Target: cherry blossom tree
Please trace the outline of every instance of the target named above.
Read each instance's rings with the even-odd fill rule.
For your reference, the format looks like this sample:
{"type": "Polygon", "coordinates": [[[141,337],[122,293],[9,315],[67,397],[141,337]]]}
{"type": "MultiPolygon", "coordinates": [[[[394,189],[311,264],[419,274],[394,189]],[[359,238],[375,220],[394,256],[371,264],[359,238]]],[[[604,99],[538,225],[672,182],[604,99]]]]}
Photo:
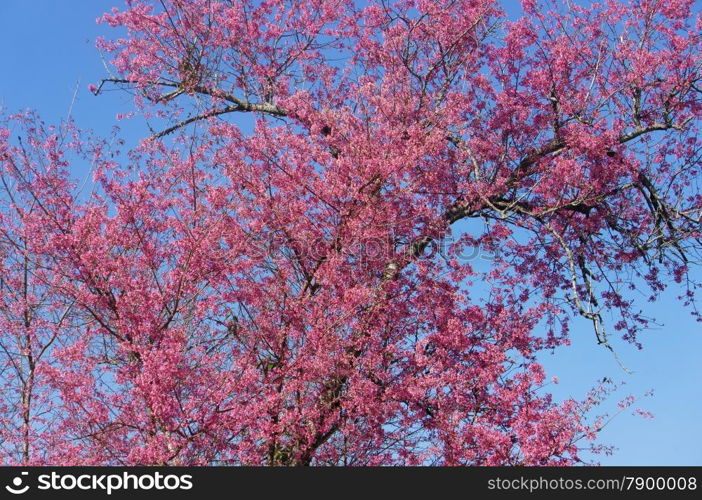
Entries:
{"type": "Polygon", "coordinates": [[[695,312],[691,269],[700,258],[700,214],[701,20],[692,0],[641,0],[588,3],[522,1],[523,15],[512,21],[494,0],[294,0],[132,0],[100,19],[120,34],[97,42],[113,72],[91,88],[95,94],[118,88],[134,94],[137,113],[151,125],[154,134],[126,153],[109,140],[90,137],[70,124],[49,128],[31,113],[10,117],[0,129],[0,386],[0,456],[11,464],[548,465],[576,464],[603,424],[589,417],[603,387],[577,401],[555,402],[548,393],[537,353],[567,344],[572,324],[591,323],[594,341],[615,352],[614,339],[636,343],[648,320],[630,290],[646,289],[653,300],[672,281],[681,285],[681,303],[695,312]],[[74,174],[87,170],[93,175],[86,187],[74,174]]]}

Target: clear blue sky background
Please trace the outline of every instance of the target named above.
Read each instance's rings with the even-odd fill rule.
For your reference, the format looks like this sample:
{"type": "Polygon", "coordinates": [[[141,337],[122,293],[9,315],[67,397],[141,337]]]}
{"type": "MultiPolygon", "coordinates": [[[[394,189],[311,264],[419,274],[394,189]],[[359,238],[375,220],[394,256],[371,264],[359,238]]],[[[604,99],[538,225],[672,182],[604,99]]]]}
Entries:
{"type": "MultiPolygon", "coordinates": [[[[625,413],[616,418],[601,434],[601,441],[619,448],[613,456],[598,458],[603,465],[702,465],[702,331],[676,299],[674,289],[656,303],[647,306],[649,315],[655,316],[664,325],[643,335],[644,350],[640,351],[622,342],[616,342],[615,346],[624,364],[635,373],[629,375],[623,372],[609,351],[596,345],[594,335],[586,321],[578,322],[572,334],[572,345],[541,357],[548,373],[561,379],[559,384],[549,388],[557,398],[580,397],[604,376],[627,383],[617,396],[621,397],[629,393],[642,394],[653,388],[655,395],[640,404],[656,416],[651,420],[625,413]]],[[[107,74],[94,44],[95,38],[102,34],[113,35],[106,26],[95,24],[96,17],[118,4],[119,0],[75,0],[70,2],[53,0],[0,0],[0,106],[8,113],[28,108],[37,109],[47,122],[55,123],[67,117],[69,110],[79,126],[103,134],[109,133],[116,114],[131,110],[131,98],[123,92],[112,92],[94,98],[85,87],[107,74]]],[[[134,139],[147,131],[142,123],[132,120],[124,124],[124,136],[134,139]]],[[[516,0],[506,0],[511,14],[516,14],[516,0]]],[[[612,411],[618,398],[614,397],[606,407],[612,411]]]]}

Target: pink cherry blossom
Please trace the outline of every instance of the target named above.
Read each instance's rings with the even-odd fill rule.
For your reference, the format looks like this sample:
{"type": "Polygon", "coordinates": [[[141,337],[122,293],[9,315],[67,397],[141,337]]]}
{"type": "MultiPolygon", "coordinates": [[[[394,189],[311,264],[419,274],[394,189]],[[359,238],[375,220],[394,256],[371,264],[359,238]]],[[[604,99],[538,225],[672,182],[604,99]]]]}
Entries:
{"type": "Polygon", "coordinates": [[[116,74],[99,87],[127,87],[136,95],[136,110],[164,126],[129,152],[67,125],[51,128],[32,113],[11,117],[0,127],[0,390],[0,455],[4,464],[216,465],[566,465],[578,463],[585,443],[596,438],[603,421],[592,412],[608,389],[604,383],[581,400],[553,401],[537,353],[567,344],[573,324],[592,324],[594,341],[609,349],[619,336],[635,344],[648,321],[630,288],[647,283],[654,299],[671,279],[691,290],[684,300],[692,304],[694,285],[688,273],[700,252],[701,23],[689,0],[571,3],[525,0],[522,18],[509,22],[499,3],[491,0],[368,2],[295,0],[134,0],[100,18],[121,35],[99,41],[116,74]]]}

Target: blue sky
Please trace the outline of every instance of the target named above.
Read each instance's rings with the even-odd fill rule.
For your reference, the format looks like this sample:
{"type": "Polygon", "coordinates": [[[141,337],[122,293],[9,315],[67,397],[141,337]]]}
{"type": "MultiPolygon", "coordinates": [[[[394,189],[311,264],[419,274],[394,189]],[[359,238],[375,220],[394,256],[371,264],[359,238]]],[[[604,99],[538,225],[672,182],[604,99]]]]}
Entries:
{"type": "MultiPolygon", "coordinates": [[[[618,447],[613,456],[597,458],[603,465],[702,465],[702,362],[702,330],[676,298],[676,290],[670,290],[655,304],[641,304],[663,325],[642,334],[644,349],[640,351],[622,342],[614,342],[622,362],[634,372],[628,375],[619,366],[609,351],[597,345],[589,324],[584,320],[576,323],[572,335],[572,345],[541,357],[549,376],[556,375],[561,383],[548,387],[557,398],[580,397],[600,379],[606,377],[626,383],[617,394],[620,398],[629,393],[640,395],[652,389],[655,395],[642,401],[641,405],[656,416],[651,420],[625,413],[614,419],[601,434],[601,442],[618,447]]],[[[38,110],[47,122],[56,123],[71,114],[81,128],[89,128],[100,134],[107,134],[115,123],[115,114],[131,110],[131,97],[121,92],[109,92],[94,98],[87,89],[87,85],[100,80],[107,73],[93,42],[98,35],[110,33],[108,28],[95,22],[96,18],[120,1],[116,0],[99,0],[63,2],[47,0],[0,0],[0,107],[10,113],[29,108],[38,110]]],[[[124,123],[124,133],[129,140],[147,132],[143,123],[132,120],[124,123]]],[[[612,410],[618,398],[614,396],[605,407],[612,410]]]]}

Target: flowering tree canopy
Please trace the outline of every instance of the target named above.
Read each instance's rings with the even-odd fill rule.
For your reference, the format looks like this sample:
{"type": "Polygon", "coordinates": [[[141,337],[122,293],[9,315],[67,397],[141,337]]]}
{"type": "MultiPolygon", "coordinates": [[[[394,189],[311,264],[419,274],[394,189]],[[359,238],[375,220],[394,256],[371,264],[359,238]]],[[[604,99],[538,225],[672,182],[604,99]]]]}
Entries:
{"type": "Polygon", "coordinates": [[[0,457],[11,464],[166,464],[375,465],[379,464],[564,465],[579,462],[579,450],[601,427],[586,416],[598,396],[556,403],[542,388],[546,376],[535,356],[567,342],[572,321],[592,324],[593,341],[613,350],[610,339],[622,337],[638,346],[637,333],[647,322],[628,290],[647,286],[653,298],[673,279],[688,291],[680,300],[695,308],[690,271],[702,249],[699,120],[702,116],[702,21],[691,0],[608,0],[595,4],[523,0],[520,18],[511,21],[495,0],[325,0],[132,0],[102,18],[120,37],[98,41],[114,72],[91,90],[122,88],[134,94],[137,109],[155,130],[127,155],[67,124],[52,129],[30,114],[10,117],[0,129],[0,457]],[[89,188],[75,179],[75,170],[92,169],[89,188]]]}

